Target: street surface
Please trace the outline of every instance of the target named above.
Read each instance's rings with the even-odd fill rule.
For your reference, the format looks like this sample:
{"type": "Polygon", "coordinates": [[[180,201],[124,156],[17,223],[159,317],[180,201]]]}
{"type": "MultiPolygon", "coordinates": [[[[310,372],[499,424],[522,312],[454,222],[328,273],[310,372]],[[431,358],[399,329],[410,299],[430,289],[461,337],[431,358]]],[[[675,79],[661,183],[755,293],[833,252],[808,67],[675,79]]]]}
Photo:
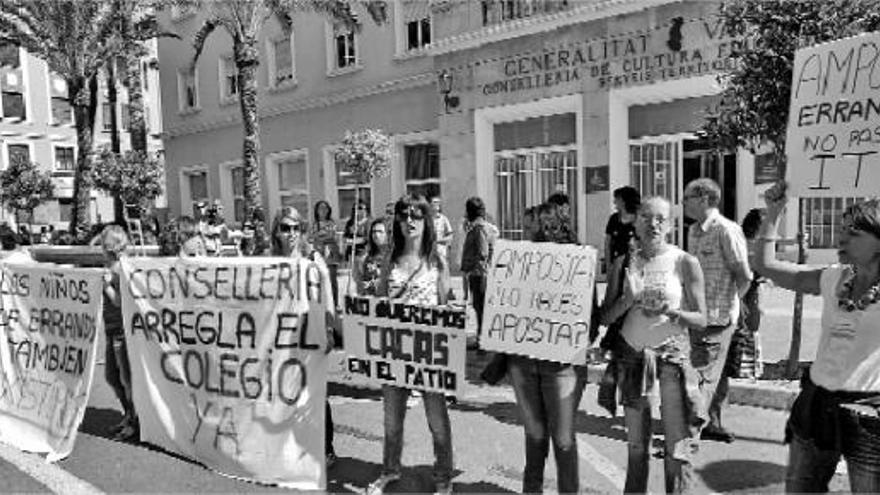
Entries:
{"type": "MultiPolygon", "coordinates": [[[[106,430],[121,419],[120,409],[103,377],[103,364],[95,370],[95,381],[90,403],[72,456],[52,467],[37,458],[0,445],[0,492],[110,493],[127,492],[287,492],[274,487],[267,487],[220,476],[188,460],[179,458],[148,445],[111,441],[106,430]]],[[[524,458],[523,431],[519,422],[513,392],[506,383],[493,388],[476,379],[484,359],[469,351],[467,398],[450,407],[457,472],[453,488],[459,492],[519,492],[524,458]]],[[[725,423],[738,438],[732,445],[703,441],[696,463],[697,492],[782,492],[787,449],[782,442],[786,412],[732,405],[726,412],[725,423]]],[[[379,474],[382,452],[382,402],[378,393],[336,386],[330,386],[339,461],[329,472],[328,489],[333,492],[359,492],[379,474]]],[[[581,488],[586,493],[621,493],[626,469],[626,441],[621,417],[613,419],[596,404],[596,385],[588,385],[577,416],[581,488]]],[[[403,458],[406,467],[404,480],[393,487],[394,492],[431,492],[432,446],[420,399],[412,401],[406,424],[406,441],[403,458]]],[[[790,331],[791,294],[772,288],[764,297],[765,322],[761,330],[766,362],[774,362],[787,356],[790,331]]],[[[808,298],[805,304],[804,343],[800,360],[811,360],[815,354],[820,306],[817,298],[808,298]]],[[[651,491],[663,491],[662,458],[651,459],[651,491]]],[[[555,491],[555,468],[551,457],[545,475],[545,490],[555,491]]],[[[832,486],[835,491],[846,491],[848,485],[842,464],[832,486]]]]}

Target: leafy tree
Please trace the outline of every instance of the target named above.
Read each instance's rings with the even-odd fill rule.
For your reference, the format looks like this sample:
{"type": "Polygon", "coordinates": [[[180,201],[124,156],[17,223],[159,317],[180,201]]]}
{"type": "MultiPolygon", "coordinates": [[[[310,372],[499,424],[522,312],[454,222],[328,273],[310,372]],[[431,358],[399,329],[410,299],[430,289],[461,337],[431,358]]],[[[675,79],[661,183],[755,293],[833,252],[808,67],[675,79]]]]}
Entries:
{"type": "Polygon", "coordinates": [[[18,223],[20,212],[26,212],[28,216],[28,222],[33,223],[33,210],[46,201],[52,198],[54,194],[54,187],[51,176],[48,172],[41,171],[39,165],[26,159],[19,158],[13,160],[8,168],[0,172],[0,203],[14,212],[16,223],[18,223]]]}
{"type": "Polygon", "coordinates": [[[115,153],[111,150],[105,149],[95,158],[94,173],[94,185],[108,194],[119,198],[127,205],[136,205],[141,212],[157,197],[163,193],[163,169],[162,162],[154,155],[139,151],[128,151],[122,154],[115,153]]]}
{"type": "MultiPolygon", "coordinates": [[[[360,25],[349,1],[343,0],[243,0],[207,1],[177,0],[177,5],[183,8],[201,6],[207,11],[207,16],[194,36],[193,45],[195,52],[192,64],[194,69],[206,41],[213,32],[219,28],[224,29],[232,39],[237,81],[244,136],[243,142],[244,193],[245,209],[250,217],[261,210],[261,183],[258,157],[260,148],[256,73],[260,60],[259,36],[266,22],[273,18],[277,19],[286,33],[290,33],[293,15],[298,12],[319,12],[354,29],[359,29],[360,25]]],[[[384,1],[363,2],[372,18],[378,25],[385,21],[386,5],[384,1]]],[[[256,230],[264,230],[264,223],[255,221],[256,230]]],[[[266,233],[257,231],[258,237],[266,233]]]]}
{"type": "MultiPolygon", "coordinates": [[[[735,70],[719,77],[723,87],[720,105],[709,113],[703,129],[708,139],[721,149],[732,151],[742,147],[754,153],[759,147],[767,146],[777,163],[784,163],[786,131],[788,121],[794,54],[798,48],[880,29],[880,11],[876,0],[802,0],[796,1],[728,0],[720,7],[720,16],[731,35],[748,37],[750,42],[732,54],[738,63],[735,70]]],[[[792,376],[798,373],[803,295],[798,293],[795,300],[791,345],[789,352],[787,375],[792,376]]],[[[800,242],[799,262],[805,262],[803,242],[800,242]]]]}
{"type": "MultiPolygon", "coordinates": [[[[11,42],[21,46],[30,53],[46,61],[50,69],[64,78],[68,89],[68,100],[73,109],[77,136],[78,153],[74,177],[73,209],[70,230],[78,240],[84,240],[89,232],[89,212],[95,115],[97,107],[98,73],[105,62],[128,47],[130,43],[119,30],[119,13],[114,2],[103,0],[0,0],[0,41],[11,42]]],[[[132,21],[137,27],[131,32],[144,39],[154,38],[159,29],[152,9],[141,9],[132,21]]]]}

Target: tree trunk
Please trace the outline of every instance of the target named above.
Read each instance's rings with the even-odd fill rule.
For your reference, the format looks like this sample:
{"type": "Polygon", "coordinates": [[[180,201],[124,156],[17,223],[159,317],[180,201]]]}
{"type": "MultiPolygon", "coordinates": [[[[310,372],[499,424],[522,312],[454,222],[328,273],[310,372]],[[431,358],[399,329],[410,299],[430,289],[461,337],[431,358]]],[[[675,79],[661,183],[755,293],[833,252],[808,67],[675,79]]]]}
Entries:
{"type": "Polygon", "coordinates": [[[79,243],[87,243],[91,222],[89,212],[91,201],[92,179],[92,152],[94,133],[94,125],[97,102],[98,86],[96,77],[86,78],[82,76],[78,76],[67,81],[71,103],[74,110],[74,114],[77,137],[78,154],[74,178],[74,183],[72,215],[69,231],[79,243]]]}
{"type": "MultiPolygon", "coordinates": [[[[109,107],[110,131],[111,151],[118,156],[121,152],[120,136],[117,115],[117,110],[118,94],[116,84],[117,77],[115,60],[111,59],[106,65],[107,103],[109,107]]],[[[116,222],[122,221],[125,217],[125,206],[122,198],[117,195],[113,197],[114,218],[116,222]]]]}
{"type": "MultiPolygon", "coordinates": [[[[235,39],[234,44],[235,58],[244,136],[243,141],[244,192],[245,210],[249,215],[257,209],[262,209],[261,178],[259,163],[259,154],[260,150],[256,72],[259,62],[259,51],[257,38],[252,36],[244,39],[235,39]]],[[[265,235],[264,231],[257,235],[265,235]]]]}
{"type": "MultiPolygon", "coordinates": [[[[131,149],[136,152],[147,153],[147,130],[144,112],[144,107],[143,90],[141,78],[140,60],[136,57],[126,57],[126,85],[128,93],[129,107],[129,125],[131,144],[131,149]]],[[[147,77],[146,72],[142,77],[147,77]]]]}

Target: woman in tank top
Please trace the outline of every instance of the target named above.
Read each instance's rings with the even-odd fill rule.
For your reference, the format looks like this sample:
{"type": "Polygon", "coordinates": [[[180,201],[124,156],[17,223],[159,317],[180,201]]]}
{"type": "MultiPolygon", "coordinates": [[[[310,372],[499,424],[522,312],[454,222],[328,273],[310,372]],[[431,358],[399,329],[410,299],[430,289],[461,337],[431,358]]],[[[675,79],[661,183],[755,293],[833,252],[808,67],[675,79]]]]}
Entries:
{"type": "Polygon", "coordinates": [[[843,263],[819,268],[778,260],[776,256],[777,225],[787,201],[784,184],[780,183],[766,192],[767,214],[758,232],[754,264],[757,272],[773,281],[777,286],[822,297],[821,335],[815,360],[801,381],[801,390],[793,405],[786,429],[786,440],[790,443],[785,492],[827,492],[841,455],[846,460],[851,492],[880,493],[880,352],[880,201],[876,198],[854,204],[845,211],[841,223],[839,256],[843,263]]]}
{"type": "MultiPolygon", "coordinates": [[[[424,199],[407,195],[395,203],[392,244],[390,260],[380,281],[378,295],[384,296],[410,304],[431,305],[445,304],[448,287],[448,269],[445,262],[436,252],[434,228],[428,203],[424,199]]],[[[367,489],[367,495],[383,494],[386,486],[401,479],[401,458],[404,441],[403,429],[410,389],[385,384],[382,389],[384,409],[383,473],[367,489]]],[[[435,461],[433,474],[437,493],[452,493],[453,456],[451,430],[446,400],[442,393],[425,391],[422,395],[427,420],[433,437],[435,461]]]]}
{"type": "Polygon", "coordinates": [[[624,408],[628,442],[628,461],[625,492],[647,493],[651,432],[651,410],[653,401],[660,400],[665,450],[664,463],[666,492],[679,493],[689,490],[692,476],[691,458],[696,449],[695,434],[705,420],[705,409],[701,406],[696,374],[690,364],[689,328],[702,329],[707,324],[703,276],[698,260],[667,241],[671,220],[669,203],[664,198],[648,198],[641,204],[636,221],[638,248],[628,267],[623,266],[625,257],[620,257],[614,262],[605,301],[601,311],[602,324],[607,324],[624,317],[620,339],[615,350],[618,383],[624,408]]]}

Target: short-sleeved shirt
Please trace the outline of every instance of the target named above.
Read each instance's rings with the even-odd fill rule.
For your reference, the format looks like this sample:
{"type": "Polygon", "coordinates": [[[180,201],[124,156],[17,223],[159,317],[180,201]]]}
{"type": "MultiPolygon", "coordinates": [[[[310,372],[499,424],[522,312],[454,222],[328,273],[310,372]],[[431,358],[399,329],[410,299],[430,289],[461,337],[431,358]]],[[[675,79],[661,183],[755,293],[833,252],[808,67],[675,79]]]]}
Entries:
{"type": "Polygon", "coordinates": [[[610,239],[610,252],[606,254],[609,260],[613,260],[629,251],[631,241],[635,238],[635,226],[634,222],[627,223],[621,222],[619,213],[613,213],[610,217],[606,226],[605,233],[610,239]]]}
{"type": "Polygon", "coordinates": [[[818,385],[832,391],[865,392],[880,392],[880,303],[871,304],[863,310],[847,311],[840,308],[838,302],[838,294],[844,281],[853,276],[852,268],[842,265],[834,265],[822,271],[820,287],[823,306],[821,321],[821,334],[816,359],[810,370],[810,378],[818,385]]]}
{"type": "Polygon", "coordinates": [[[743,265],[748,273],[748,277],[752,278],[748,263],[748,248],[742,229],[734,222],[722,216],[717,209],[712,209],[703,224],[695,223],[690,226],[688,251],[698,259],[704,273],[706,302],[708,318],[707,324],[711,326],[726,326],[737,321],[739,314],[739,299],[735,274],[736,268],[743,265]]]}

